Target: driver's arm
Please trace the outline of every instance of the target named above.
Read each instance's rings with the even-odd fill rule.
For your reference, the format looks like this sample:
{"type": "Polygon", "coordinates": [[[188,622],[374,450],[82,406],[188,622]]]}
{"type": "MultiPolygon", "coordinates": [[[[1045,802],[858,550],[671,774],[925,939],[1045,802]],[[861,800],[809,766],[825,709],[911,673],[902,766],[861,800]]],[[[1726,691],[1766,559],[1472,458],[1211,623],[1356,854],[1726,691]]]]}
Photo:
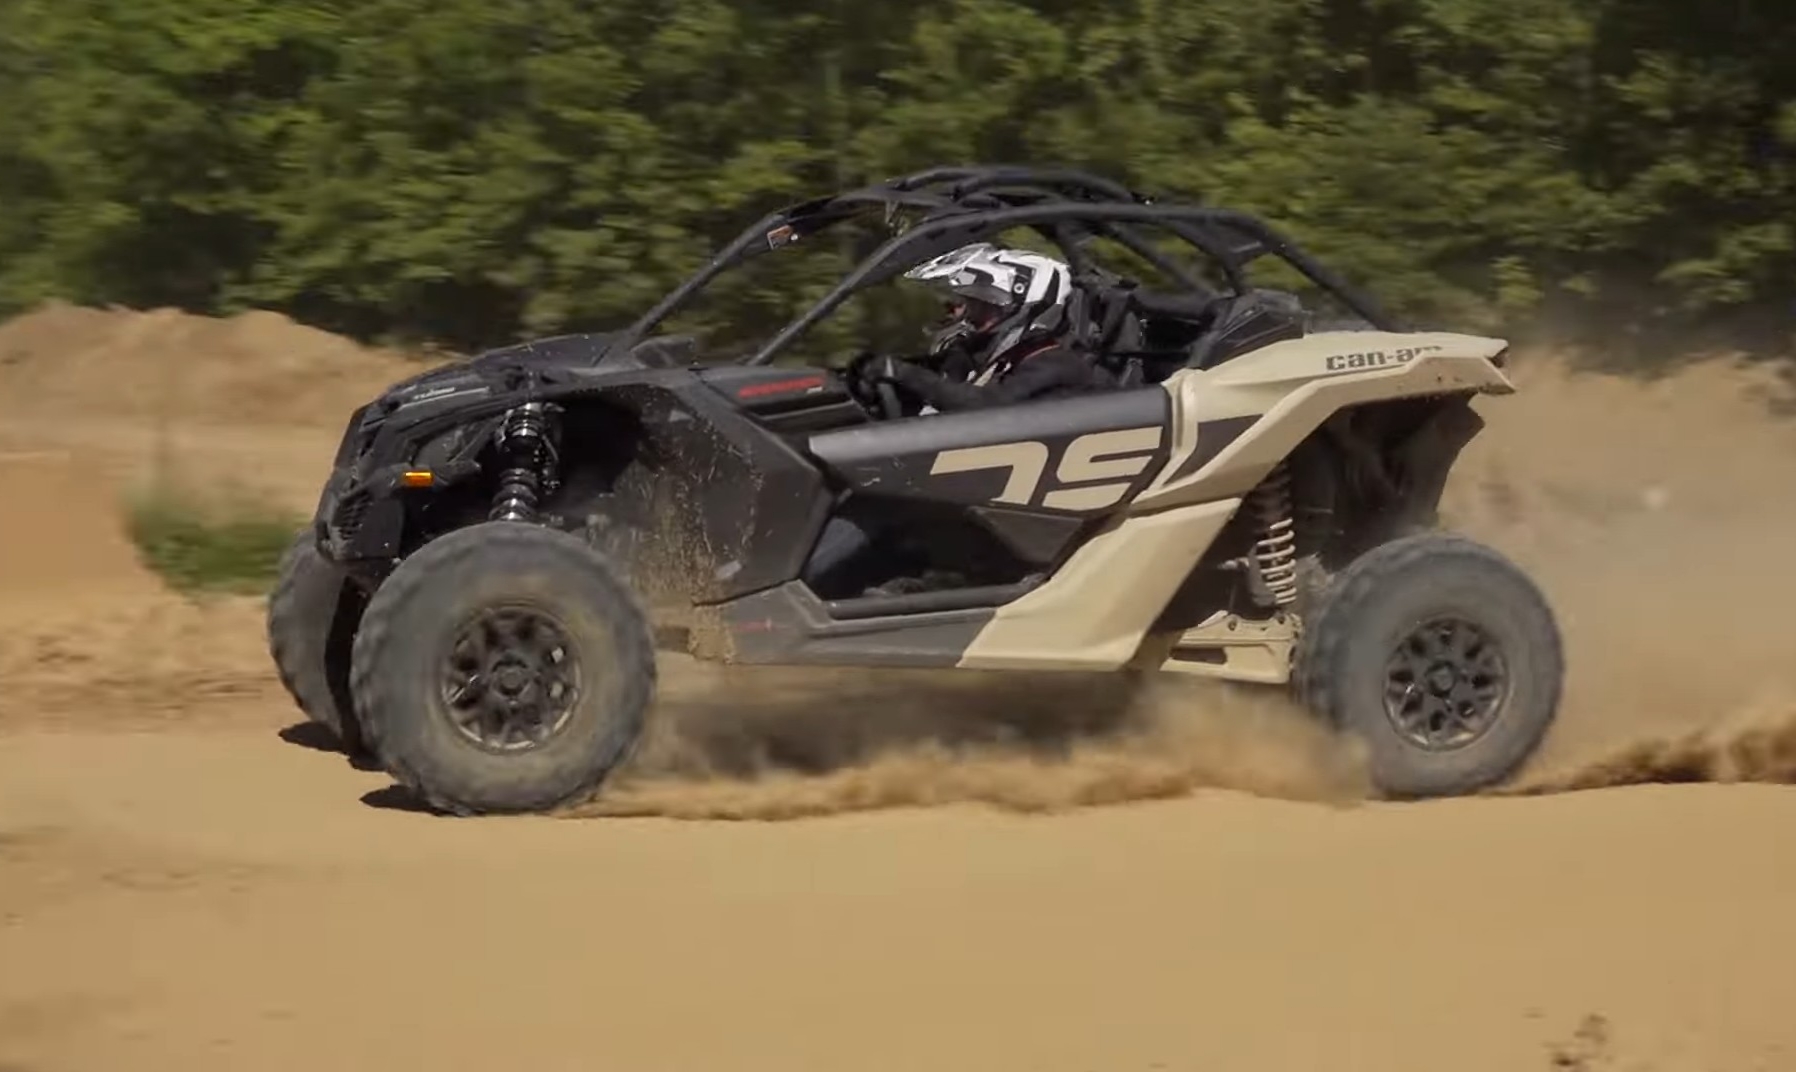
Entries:
{"type": "Polygon", "coordinates": [[[1095,373],[1090,359],[1072,350],[1056,347],[1024,359],[1005,378],[983,385],[953,380],[913,364],[895,362],[891,376],[898,384],[941,412],[981,408],[1024,401],[1060,387],[1089,387],[1094,385],[1095,373]]]}
{"type": "Polygon", "coordinates": [[[970,379],[976,370],[976,361],[963,344],[955,343],[938,352],[920,356],[902,358],[905,362],[937,374],[950,380],[959,381],[970,379]]]}

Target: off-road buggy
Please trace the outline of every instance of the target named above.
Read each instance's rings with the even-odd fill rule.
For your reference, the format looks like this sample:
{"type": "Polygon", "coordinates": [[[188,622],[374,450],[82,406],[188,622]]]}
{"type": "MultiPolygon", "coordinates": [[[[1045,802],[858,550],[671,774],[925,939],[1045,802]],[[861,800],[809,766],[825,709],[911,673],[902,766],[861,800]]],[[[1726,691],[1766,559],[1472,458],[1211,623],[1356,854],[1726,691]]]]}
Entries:
{"type": "Polygon", "coordinates": [[[295,541],[270,604],[270,650],[299,706],[439,809],[461,814],[545,810],[596,791],[638,741],[655,694],[657,645],[734,663],[1115,672],[1119,692],[1157,671],[1288,686],[1317,716],[1366,741],[1377,786],[1396,798],[1458,794],[1504,779],[1534,751],[1555,715],[1563,679],[1560,637],[1549,607],[1533,583],[1496,551],[1435,529],[1438,498],[1457,453],[1483,425],[1468,403],[1477,393],[1510,394],[1503,339],[1407,330],[1264,223],[1237,211],[1157,201],[1088,174],[1021,168],[943,168],[798,204],[762,218],[627,329],[512,345],[398,384],[351,416],[311,527],[295,541]],[[1119,373],[1117,389],[965,413],[923,414],[890,389],[868,389],[830,366],[776,367],[774,360],[851,296],[950,249],[1022,229],[1059,247],[1087,299],[1077,328],[1119,373]],[[808,310],[748,357],[704,363],[692,338],[655,330],[720,273],[877,212],[907,220],[808,310]],[[803,578],[827,521],[866,521],[880,536],[870,552],[893,570],[947,571],[953,580],[914,594],[816,590],[803,578]],[[1351,314],[1345,327],[1327,328],[1293,294],[1250,286],[1246,268],[1268,254],[1351,314]],[[1096,247],[1121,249],[1160,277],[1155,288],[1095,260],[1096,247]]]}

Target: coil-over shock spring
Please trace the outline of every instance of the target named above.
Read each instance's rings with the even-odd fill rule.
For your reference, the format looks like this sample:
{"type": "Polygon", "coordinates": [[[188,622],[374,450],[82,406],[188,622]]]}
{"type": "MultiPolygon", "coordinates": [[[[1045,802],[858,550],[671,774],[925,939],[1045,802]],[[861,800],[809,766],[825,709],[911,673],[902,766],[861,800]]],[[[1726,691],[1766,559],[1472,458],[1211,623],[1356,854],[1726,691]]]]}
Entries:
{"type": "Polygon", "coordinates": [[[496,440],[505,467],[501,472],[489,516],[490,520],[533,522],[537,519],[538,503],[554,481],[555,452],[547,407],[542,403],[528,403],[508,411],[496,440]]]}
{"type": "Polygon", "coordinates": [[[1249,496],[1249,507],[1256,523],[1258,536],[1251,554],[1254,567],[1276,606],[1287,606],[1295,601],[1299,591],[1290,472],[1282,461],[1249,496]]]}

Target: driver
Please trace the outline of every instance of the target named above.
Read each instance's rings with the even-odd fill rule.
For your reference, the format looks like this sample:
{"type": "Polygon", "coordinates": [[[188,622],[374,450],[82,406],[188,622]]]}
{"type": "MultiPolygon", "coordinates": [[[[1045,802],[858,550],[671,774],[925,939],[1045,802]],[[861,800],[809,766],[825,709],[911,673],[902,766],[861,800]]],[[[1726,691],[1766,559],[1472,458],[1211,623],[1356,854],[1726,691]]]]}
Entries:
{"type": "MultiPolygon", "coordinates": [[[[1065,395],[1115,386],[1114,378],[1076,342],[1071,306],[1077,299],[1068,265],[1034,252],[980,243],[963,247],[910,269],[905,278],[941,285],[952,295],[947,323],[933,335],[928,356],[912,360],[870,355],[857,359],[848,375],[866,384],[893,383],[925,402],[924,412],[965,410],[1065,395]]],[[[804,578],[814,589],[835,585],[872,542],[862,524],[837,516],[829,521],[805,569],[804,578]]],[[[868,594],[891,595],[929,590],[942,578],[901,576],[868,590],[868,594]]]]}
{"type": "Polygon", "coordinates": [[[928,261],[905,272],[905,278],[939,285],[950,293],[949,321],[933,337],[929,357],[917,361],[879,355],[865,359],[856,373],[867,383],[891,382],[921,400],[930,410],[950,412],[1066,395],[1114,386],[1113,377],[1074,339],[1069,308],[1076,299],[1070,268],[1061,261],[1030,251],[977,242],[928,261]]]}

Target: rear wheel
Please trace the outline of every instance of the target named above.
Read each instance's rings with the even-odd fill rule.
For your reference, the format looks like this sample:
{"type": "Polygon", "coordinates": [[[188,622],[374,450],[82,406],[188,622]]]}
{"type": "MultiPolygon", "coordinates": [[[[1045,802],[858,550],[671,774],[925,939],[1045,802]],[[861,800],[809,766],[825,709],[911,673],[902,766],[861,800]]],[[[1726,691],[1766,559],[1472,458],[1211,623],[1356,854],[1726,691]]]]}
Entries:
{"type": "Polygon", "coordinates": [[[400,564],[372,598],[354,647],[353,684],[368,741],[384,768],[434,807],[459,815],[549,810],[592,793],[636,746],[656,682],[651,626],[630,590],[600,553],[568,533],[512,522],[487,522],[447,534],[427,544],[400,564]]]}
{"type": "Polygon", "coordinates": [[[1339,727],[1363,739],[1369,748],[1374,782],[1382,792],[1395,797],[1447,796],[1473,792],[1509,778],[1536,751],[1556,716],[1563,680],[1562,640],[1551,610],[1537,586],[1504,555],[1463,537],[1433,532],[1404,537],[1373,549],[1346,567],[1335,579],[1306,629],[1297,654],[1293,681],[1300,700],[1339,727]]]}
{"type": "Polygon", "coordinates": [[[366,749],[354,706],[349,682],[351,646],[365,600],[358,589],[346,582],[346,573],[319,553],[310,530],[298,534],[280,561],[276,584],[269,598],[266,621],[267,646],[281,682],[302,712],[312,721],[327,728],[349,755],[362,755],[366,749]]]}

